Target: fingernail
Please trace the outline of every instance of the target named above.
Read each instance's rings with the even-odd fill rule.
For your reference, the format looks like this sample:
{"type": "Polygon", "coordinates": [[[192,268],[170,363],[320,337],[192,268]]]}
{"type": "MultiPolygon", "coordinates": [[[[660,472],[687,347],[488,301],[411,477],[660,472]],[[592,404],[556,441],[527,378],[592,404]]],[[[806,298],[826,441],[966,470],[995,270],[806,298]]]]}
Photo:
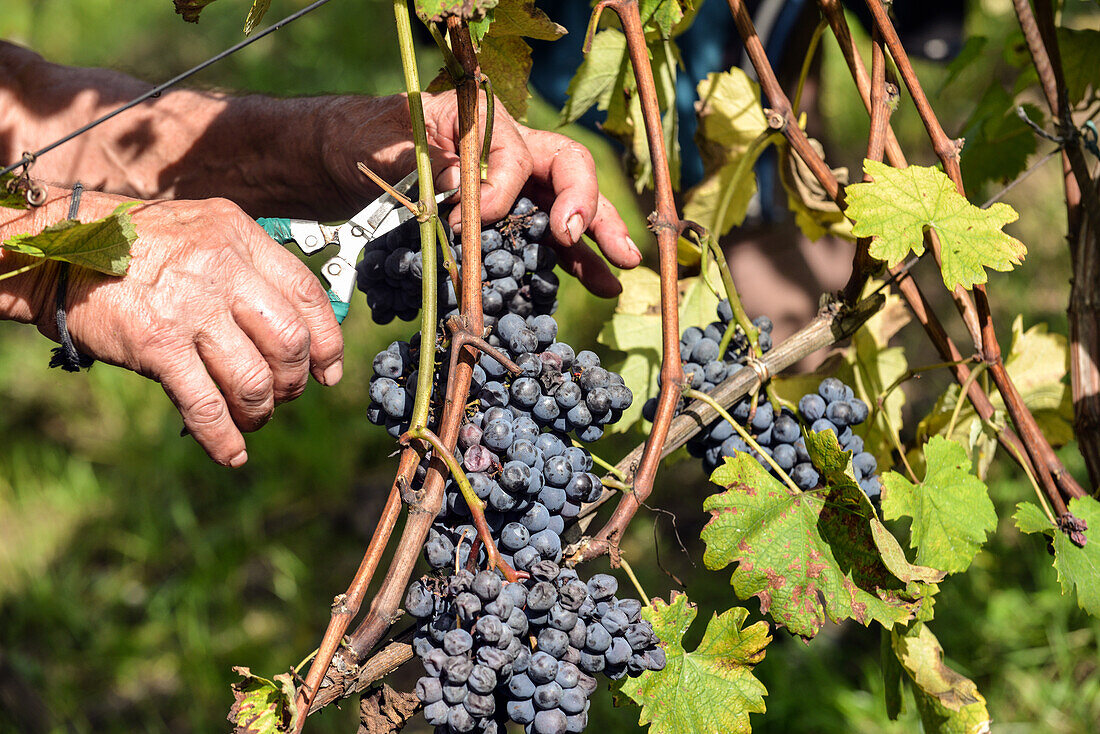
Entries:
{"type": "Polygon", "coordinates": [[[247,451],[242,450],[242,451],[231,459],[228,465],[232,468],[238,468],[244,465],[248,459],[247,451]]]}
{"type": "Polygon", "coordinates": [[[339,382],[342,377],[343,371],[342,360],[332,364],[323,371],[322,376],[322,381],[325,386],[332,386],[339,382]]]}
{"type": "Polygon", "coordinates": [[[570,236],[572,243],[577,243],[580,239],[584,231],[583,219],[579,213],[575,213],[567,220],[567,230],[570,236]]]}
{"type": "Polygon", "coordinates": [[[628,236],[625,240],[629,250],[640,259],[641,255],[640,251],[632,239],[628,236]]]}

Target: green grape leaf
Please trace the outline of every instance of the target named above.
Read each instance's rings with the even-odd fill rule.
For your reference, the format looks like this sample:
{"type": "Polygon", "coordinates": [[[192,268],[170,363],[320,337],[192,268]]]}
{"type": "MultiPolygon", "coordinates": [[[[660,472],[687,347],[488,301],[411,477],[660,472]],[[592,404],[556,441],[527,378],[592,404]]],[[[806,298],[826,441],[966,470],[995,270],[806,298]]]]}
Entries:
{"type": "MultiPolygon", "coordinates": [[[[634,400],[616,424],[608,428],[608,432],[627,432],[641,419],[642,406],[648,398],[656,395],[662,347],[660,304],[660,277],[651,269],[640,267],[620,273],[620,278],[623,288],[614,313],[597,336],[598,342],[626,354],[623,360],[610,368],[620,374],[634,395],[634,400]]],[[[682,326],[703,325],[715,320],[718,299],[700,276],[679,281],[680,319],[682,326]]],[[[712,278],[717,279],[717,267],[712,264],[711,271],[712,278]]]]}
{"type": "Polygon", "coordinates": [[[898,473],[888,472],[882,476],[882,510],[884,519],[894,520],[904,516],[912,517],[910,545],[916,550],[915,562],[955,574],[966,570],[990,533],[996,529],[997,517],[985,484],[970,472],[971,462],[962,446],[941,436],[934,436],[922,447],[926,469],[924,480],[917,486],[898,473]]]}
{"type": "Polygon", "coordinates": [[[422,18],[430,22],[442,22],[448,17],[456,16],[470,20],[475,20],[483,18],[486,12],[497,6],[499,0],[415,0],[414,5],[416,13],[422,18]]]}
{"type": "Polygon", "coordinates": [[[9,173],[0,177],[0,207],[19,209],[27,209],[29,206],[24,195],[19,190],[8,190],[8,184],[15,180],[15,174],[9,173]]]}
{"type": "Polygon", "coordinates": [[[887,627],[912,618],[921,602],[912,589],[885,568],[868,523],[866,496],[850,481],[812,492],[797,492],[780,483],[747,454],[738,454],[716,470],[710,479],[728,490],[705,499],[704,510],[713,515],[701,534],[706,547],[703,563],[713,571],[737,562],[730,582],[739,598],[759,597],[761,610],[794,633],[808,639],[819,631],[827,616],[834,621],[851,618],[867,626],[874,620],[887,627]]]}
{"type": "Polygon", "coordinates": [[[648,28],[656,28],[663,39],[671,36],[673,29],[685,18],[685,11],[690,12],[694,9],[695,0],[639,0],[639,13],[644,25],[648,28]]]}
{"type": "Polygon", "coordinates": [[[127,210],[138,203],[130,202],[118,206],[109,216],[90,222],[82,223],[74,219],[64,220],[48,227],[38,234],[21,234],[0,243],[0,247],[38,258],[64,261],[109,275],[120,276],[126,274],[130,260],[130,248],[137,240],[137,235],[127,210]]]}
{"type": "Polygon", "coordinates": [[[1069,513],[1088,524],[1085,534],[1087,541],[1084,547],[1079,547],[1071,541],[1070,537],[1052,524],[1036,506],[1030,503],[1019,503],[1014,517],[1018,529],[1025,533],[1041,532],[1050,538],[1054,551],[1054,565],[1064,595],[1075,588],[1078,606],[1094,616],[1100,616],[1100,502],[1091,497],[1072,498],[1068,504],[1069,513]]]}
{"type": "MultiPolygon", "coordinates": [[[[499,4],[487,14],[486,19],[492,22],[487,24],[488,33],[499,37],[508,36],[520,36],[539,40],[552,41],[557,40],[568,32],[564,27],[553,21],[540,9],[536,7],[534,0],[499,0],[499,4]]],[[[486,20],[480,23],[486,26],[486,20]]],[[[480,41],[480,36],[474,39],[480,41]]]]}
{"type": "Polygon", "coordinates": [[[764,695],[768,694],[763,684],[753,676],[752,670],[765,657],[765,649],[771,640],[766,622],[758,622],[748,627],[743,627],[749,611],[739,606],[712,617],[701,640],[695,651],[687,652],[683,646],[683,638],[697,615],[696,606],[688,602],[686,595],[673,592],[670,604],[656,598],[651,606],[642,609],[642,617],[650,622],[666,653],[666,667],[659,672],[646,671],[640,677],[625,679],[618,690],[641,706],[639,725],[649,724],[651,734],[677,734],[684,732],[751,732],[749,713],[765,713],[764,695]]]}
{"type": "MultiPolygon", "coordinates": [[[[1015,178],[1026,169],[1028,157],[1037,150],[1037,139],[1034,133],[1016,114],[1013,98],[1003,89],[999,81],[995,81],[986,91],[964,128],[963,136],[965,141],[960,160],[966,191],[979,191],[986,182],[1007,182],[1015,178]]],[[[1023,105],[1033,120],[1042,125],[1043,115],[1034,104],[1023,105]]]]}
{"type": "Polygon", "coordinates": [[[871,237],[870,254],[894,267],[912,251],[918,256],[924,253],[923,233],[926,226],[938,232],[942,246],[942,278],[948,289],[953,291],[958,285],[967,288],[987,281],[986,268],[1005,272],[1023,261],[1027,249],[1020,241],[1004,233],[1001,228],[1019,217],[1009,205],[998,202],[984,210],[972,205],[956,191],[947,176],[935,168],[916,166],[898,169],[870,160],[864,160],[865,172],[872,177],[873,182],[852,184],[847,189],[847,215],[854,223],[852,233],[859,237],[871,237]]]}
{"type": "Polygon", "coordinates": [[[608,29],[598,32],[593,38],[590,48],[568,86],[566,103],[561,112],[559,124],[566,125],[576,121],[595,104],[600,111],[607,110],[614,92],[621,86],[616,83],[623,77],[624,64],[629,67],[625,35],[617,29],[608,29]]]}
{"type": "Polygon", "coordinates": [[[290,731],[297,712],[295,687],[292,677],[288,674],[277,675],[271,680],[255,675],[246,667],[233,667],[234,671],[244,679],[232,685],[234,703],[227,717],[234,726],[233,734],[279,734],[290,731]]]}
{"type": "Polygon", "coordinates": [[[848,491],[849,501],[858,505],[854,511],[867,519],[871,537],[885,567],[888,571],[902,581],[936,582],[942,580],[944,573],[935,569],[909,563],[899,543],[879,519],[868,497],[860,490],[852,462],[852,454],[841,447],[833,430],[818,432],[803,431],[806,449],[815,468],[820,472],[825,486],[834,492],[842,488],[848,491]]]}
{"type": "Polygon", "coordinates": [[[901,632],[894,630],[890,632],[893,651],[907,676],[926,732],[930,734],[989,734],[991,721],[985,700],[973,682],[950,668],[943,662],[943,650],[934,634],[923,624],[918,623],[901,632]]]}
{"type": "Polygon", "coordinates": [[[1100,67],[1097,63],[1097,59],[1100,55],[1100,31],[1093,29],[1078,30],[1060,27],[1056,30],[1062,62],[1063,71],[1070,103],[1075,104],[1083,100],[1090,88],[1095,92],[1100,90],[1100,67]]]}
{"type": "MultiPolygon", "coordinates": [[[[1074,439],[1072,395],[1064,381],[1068,370],[1069,358],[1068,342],[1064,336],[1050,333],[1046,324],[1037,324],[1024,331],[1022,316],[1017,316],[1012,323],[1012,340],[1005,362],[1006,369],[1047,439],[1057,448],[1074,439]]],[[[968,400],[960,409],[955,430],[947,437],[963,445],[977,466],[979,476],[983,475],[991,462],[997,447],[996,435],[985,426],[968,400]]],[[[919,441],[936,434],[945,435],[959,396],[959,386],[951,385],[939,399],[929,414],[919,424],[917,434],[919,441]]],[[[1002,424],[1006,406],[999,393],[995,391],[989,397],[995,409],[994,421],[1002,424]]]]}
{"type": "Polygon", "coordinates": [[[754,166],[757,159],[769,145],[778,139],[768,135],[769,128],[762,111],[759,87],[738,66],[727,72],[712,72],[696,86],[699,100],[696,104],[698,127],[695,137],[705,168],[704,179],[685,194],[684,217],[702,224],[715,237],[722,236],[745,219],[750,200],[756,191],[754,166]]]}
{"type": "Polygon", "coordinates": [[[245,21],[244,32],[246,36],[251,34],[267,12],[270,6],[271,0],[253,0],[251,7],[245,21]]]}

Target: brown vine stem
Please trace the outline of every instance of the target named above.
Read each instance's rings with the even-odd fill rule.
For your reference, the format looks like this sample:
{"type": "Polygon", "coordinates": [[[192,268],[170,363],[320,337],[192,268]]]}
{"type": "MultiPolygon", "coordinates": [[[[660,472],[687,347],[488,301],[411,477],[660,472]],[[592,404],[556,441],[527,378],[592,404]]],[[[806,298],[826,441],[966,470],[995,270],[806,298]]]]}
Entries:
{"type": "MultiPolygon", "coordinates": [[[[873,32],[872,49],[872,73],[870,97],[870,111],[871,121],[866,154],[866,159],[881,162],[884,156],[887,132],[890,128],[889,121],[898,94],[895,87],[892,96],[886,82],[886,62],[880,33],[875,28],[873,32]]],[[[843,292],[843,298],[846,303],[855,303],[861,296],[867,282],[877,268],[883,264],[869,255],[870,237],[858,238],[849,281],[843,292]]],[[[863,180],[868,181],[870,177],[865,174],[863,180]]]]}
{"type": "MultiPolygon", "coordinates": [[[[682,227],[676,208],[654,79],[637,0],[604,0],[595,6],[589,27],[590,33],[603,9],[610,9],[618,15],[627,43],[628,51],[636,79],[654,177],[656,211],[649,216],[649,225],[656,235],[658,248],[662,323],[662,384],[654,422],[635,476],[632,491],[624,494],[611,517],[587,548],[590,559],[608,552],[613,564],[617,564],[617,545],[629,522],[651,492],[665,441],[685,377],[679,355],[677,243],[682,227]]],[[[591,39],[591,34],[586,42],[586,49],[591,39]]]]}
{"type": "MultiPolygon", "coordinates": [[[[973,289],[973,300],[981,330],[981,339],[975,343],[984,361],[990,364],[990,373],[1031,460],[1037,477],[1059,514],[1064,514],[1065,503],[1061,491],[1070,496],[1084,496],[1085,492],[1064,468],[1024,402],[1004,365],[985,286],[977,283],[973,289]]],[[[965,195],[958,158],[959,146],[947,136],[928,100],[881,0],[866,0],[876,28],[880,31],[888,49],[911,96],[936,153],[960,195],[965,195]]],[[[956,288],[952,294],[965,319],[970,298],[959,298],[961,288],[956,288]]],[[[934,247],[933,253],[942,268],[940,252],[934,247]]]]}
{"type": "MultiPolygon", "coordinates": [[[[864,104],[869,113],[872,109],[871,94],[871,81],[863,61],[853,40],[845,18],[840,0],[818,0],[821,9],[832,30],[864,104]]],[[[963,321],[973,341],[977,344],[981,339],[980,328],[974,308],[965,292],[961,292],[962,303],[958,303],[963,313],[963,321]]],[[[905,168],[908,164],[891,126],[888,126],[885,144],[886,156],[892,165],[899,168],[905,168]]],[[[925,234],[927,248],[937,253],[941,250],[938,235],[930,228],[925,234]]],[[[952,297],[958,299],[961,295],[952,293],[952,297]]]]}
{"type": "MultiPolygon", "coordinates": [[[[962,354],[950,338],[912,277],[906,274],[898,279],[898,289],[945,361],[961,362],[962,354]]],[[[855,47],[837,0],[818,0],[833,30],[865,104],[870,111],[870,81],[862,61],[855,47]]],[[[883,11],[881,18],[885,25],[879,24],[880,17],[876,14],[876,22],[898,66],[907,68],[909,73],[902,73],[907,85],[911,82],[910,93],[924,101],[918,108],[930,109],[905,53],[897,39],[897,35],[883,11]]],[[[1046,475],[1053,475],[1065,491],[1072,496],[1080,496],[1084,491],[1064,468],[1040,433],[1039,440],[1046,448],[1042,458],[1051,469],[1046,475]]],[[[1013,458],[1027,456],[1031,462],[1035,461],[1024,441],[1033,440],[1034,433],[1030,432],[1022,438],[1007,430],[998,434],[999,441],[1004,444],[1013,458]]],[[[976,383],[972,383],[968,396],[982,420],[989,420],[994,410],[988,397],[976,383]]],[[[955,297],[956,304],[972,333],[977,348],[984,358],[988,356],[982,347],[986,334],[970,327],[970,320],[975,312],[955,297]]],[[[899,147],[887,136],[886,152],[892,164],[898,167],[907,165],[899,147]]],[[[959,385],[965,384],[970,371],[962,363],[952,368],[959,385]]],[[[947,139],[934,116],[925,124],[939,129],[939,137],[947,139]]],[[[1002,364],[1000,370],[990,370],[1003,384],[1007,376],[1002,364]]],[[[930,249],[937,253],[939,244],[936,237],[929,237],[930,249]]],[[[868,5],[877,5],[881,11],[881,4],[868,0],[868,5]]],[[[1017,423],[1017,429],[1023,431],[1027,429],[1017,423]]],[[[1017,401],[1016,407],[1022,406],[1022,401],[1017,401]]],[[[1032,466],[1031,470],[1041,473],[1032,466]]]]}
{"type": "Polygon", "coordinates": [[[1094,492],[1100,488],[1100,343],[1100,203],[1097,199],[1097,183],[1090,174],[1080,144],[1067,97],[1060,52],[1057,41],[1053,9],[1047,0],[1037,0],[1035,14],[1028,0],[1013,0],[1015,10],[1052,116],[1057,122],[1060,136],[1066,141],[1062,147],[1063,177],[1067,214],[1067,230],[1073,273],[1069,305],[1071,386],[1075,415],[1075,431],[1079,449],[1085,461],[1094,492]]]}
{"type": "MultiPolygon", "coordinates": [[[[943,359],[951,363],[956,382],[960,385],[967,384],[970,370],[963,360],[962,353],[948,334],[917,283],[901,265],[890,270],[891,275],[895,278],[899,292],[943,359]]],[[[852,38],[839,0],[819,0],[819,4],[837,40],[866,109],[871,112],[870,78],[852,38]]],[[[990,420],[995,410],[988,396],[979,385],[972,383],[967,396],[982,420],[990,420]]],[[[997,433],[998,439],[1013,458],[1023,457],[1028,462],[1025,471],[1033,471],[1019,438],[1010,428],[997,433]]],[[[890,164],[901,169],[909,164],[889,125],[884,149],[890,164]]],[[[929,249],[933,249],[932,241],[936,236],[930,228],[925,234],[929,249]]],[[[975,322],[971,329],[968,322],[972,337],[977,340],[981,335],[975,322]]]]}
{"type": "MultiPolygon", "coordinates": [[[[480,222],[480,178],[479,163],[481,139],[478,134],[478,63],[466,21],[452,16],[447,21],[452,50],[466,74],[456,85],[459,105],[459,136],[463,274],[481,273],[480,222]]],[[[431,523],[441,507],[443,498],[443,460],[437,455],[430,464],[417,508],[413,508],[386,576],[363,621],[349,638],[348,651],[354,663],[363,660],[390,627],[398,611],[400,600],[424,543],[431,523]]],[[[473,363],[477,356],[476,348],[466,345],[454,371],[449,375],[448,394],[437,433],[445,449],[454,450],[470,387],[473,363]]],[[[463,319],[473,332],[480,333],[483,327],[480,278],[465,276],[462,280],[463,319]]]]}
{"type": "MultiPolygon", "coordinates": [[[[363,599],[380,562],[401,510],[402,487],[410,484],[419,459],[416,451],[411,449],[402,452],[398,471],[380,518],[360,565],[346,592],[334,599],[330,620],[303,684],[297,691],[297,711],[306,711],[312,703],[350,623],[359,610],[363,599]]],[[[304,714],[294,721],[294,731],[301,732],[305,722],[304,714]]]]}

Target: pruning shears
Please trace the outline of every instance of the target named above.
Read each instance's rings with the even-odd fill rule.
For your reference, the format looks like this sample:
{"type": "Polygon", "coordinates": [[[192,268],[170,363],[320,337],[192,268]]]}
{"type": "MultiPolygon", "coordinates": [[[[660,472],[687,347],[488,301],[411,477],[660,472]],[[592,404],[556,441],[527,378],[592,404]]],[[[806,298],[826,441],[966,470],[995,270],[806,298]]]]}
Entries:
{"type": "MultiPolygon", "coordinates": [[[[416,215],[387,191],[342,225],[327,225],[311,220],[284,218],[261,218],[256,221],[277,242],[284,245],[295,242],[305,255],[313,254],[332,244],[339,245],[339,250],[321,267],[321,275],[329,286],[327,293],[338,322],[342,323],[348,312],[356,280],[355,264],[368,243],[400,226],[416,215]]],[[[392,188],[405,196],[418,182],[418,172],[414,170],[392,188]]],[[[436,194],[437,203],[451,196],[456,190],[436,194]]]]}

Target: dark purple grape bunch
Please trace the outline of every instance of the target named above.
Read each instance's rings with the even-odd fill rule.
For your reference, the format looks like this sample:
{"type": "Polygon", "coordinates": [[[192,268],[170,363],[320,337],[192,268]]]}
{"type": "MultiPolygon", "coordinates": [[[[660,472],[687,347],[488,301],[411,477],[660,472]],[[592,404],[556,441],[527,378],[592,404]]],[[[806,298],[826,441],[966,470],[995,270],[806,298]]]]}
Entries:
{"type": "Polygon", "coordinates": [[[492,357],[484,354],[475,372],[476,396],[482,407],[508,407],[515,413],[529,416],[542,428],[565,434],[573,433],[579,441],[587,443],[597,441],[603,436],[606,425],[616,423],[633,401],[633,395],[621,376],[601,366],[599,356],[587,349],[578,353],[567,344],[556,340],[558,330],[556,321],[549,315],[534,316],[525,320],[514,314],[507,314],[500,319],[489,338],[490,343],[508,352],[521,370],[520,375],[512,376],[492,357]]]}
{"type": "MultiPolygon", "coordinates": [[[[358,289],[364,292],[373,320],[380,325],[390,323],[395,317],[403,321],[413,321],[420,311],[422,299],[423,264],[418,221],[411,219],[367,244],[362,258],[356,266],[358,289]]],[[[438,305],[440,313],[455,312],[458,304],[457,295],[443,265],[443,251],[437,242],[438,284],[438,305]]],[[[453,235],[449,227],[444,224],[448,242],[448,256],[453,259],[457,256],[453,235]]]]}
{"type": "Polygon", "coordinates": [[[406,594],[405,609],[418,620],[412,647],[424,666],[425,675],[416,682],[416,694],[424,705],[424,714],[428,723],[445,732],[504,732],[507,714],[500,703],[517,666],[525,668],[530,657],[530,647],[522,638],[528,625],[522,608],[528,592],[522,583],[505,583],[492,571],[471,572],[460,570],[445,580],[429,578],[413,582],[406,594]]]}
{"type": "MultiPolygon", "coordinates": [[[[562,552],[561,535],[567,521],[577,517],[583,503],[596,501],[603,492],[602,483],[592,471],[591,455],[582,448],[569,446],[553,432],[541,432],[529,416],[513,414],[508,408],[493,407],[473,415],[461,428],[459,438],[460,458],[473,492],[486,503],[486,519],[503,559],[514,568],[525,571],[541,560],[560,561],[562,552]]],[[[447,480],[443,507],[430,532],[425,554],[430,566],[437,569],[467,564],[475,535],[467,503],[453,480],[447,480]]],[[[480,564],[488,560],[483,549],[476,561],[480,564]]]]}
{"type": "MultiPolygon", "coordinates": [[[[736,326],[724,354],[720,354],[722,340],[733,319],[733,311],[727,299],[723,299],[716,308],[719,319],[702,328],[693,326],[684,330],[680,340],[680,354],[685,374],[691,388],[709,393],[720,383],[746,367],[745,363],[749,353],[749,342],[743,331],[736,326]]],[[[772,344],[771,334],[773,327],[771,319],[762,315],[752,322],[758,331],[758,345],[763,353],[770,351],[772,344]]],[[[654,419],[658,398],[652,397],[644,404],[642,414],[644,419],[650,421],[654,419]]]]}
{"type": "Polygon", "coordinates": [[[522,197],[515,202],[511,213],[507,217],[481,233],[483,267],[482,278],[482,304],[486,326],[493,326],[504,314],[515,314],[525,319],[533,316],[553,314],[557,310],[558,276],[553,272],[558,260],[552,248],[543,242],[549,230],[549,215],[537,208],[528,198],[522,197]]]}
{"type": "MultiPolygon", "coordinates": [[[[368,420],[375,425],[385,426],[392,437],[398,437],[409,428],[419,372],[418,366],[420,343],[420,334],[416,333],[409,342],[394,341],[384,350],[376,355],[373,361],[374,374],[371,378],[369,392],[371,400],[367,413],[368,420]]],[[[439,370],[435,370],[437,380],[439,379],[439,370]]]]}
{"type": "Polygon", "coordinates": [[[664,669],[667,657],[649,623],[641,619],[641,602],[616,598],[617,583],[613,576],[597,574],[585,584],[574,571],[544,560],[532,566],[529,580],[509,584],[488,570],[474,574],[462,569],[445,580],[428,578],[412,583],[406,597],[406,610],[418,620],[412,644],[426,671],[415,687],[428,722],[444,732],[503,731],[508,720],[523,725],[527,734],[579,734],[587,726],[589,699],[597,687],[597,672],[614,679],[664,669]]]}
{"type": "MultiPolygon", "coordinates": [[[[503,314],[514,313],[523,317],[556,312],[559,281],[553,271],[557,261],[554,251],[543,242],[548,230],[549,218],[528,199],[520,197],[507,217],[481,232],[483,263],[481,277],[484,318],[490,327],[503,314]]],[[[381,324],[389,323],[395,317],[405,321],[413,321],[421,309],[423,266],[417,221],[410,220],[368,244],[357,267],[357,287],[366,294],[374,322],[381,324]]],[[[442,248],[437,244],[438,311],[443,320],[459,312],[456,290],[445,268],[442,248]]],[[[447,255],[456,262],[461,276],[461,245],[456,245],[450,228],[444,225],[448,240],[447,255]]]]}
{"type": "MultiPolygon", "coordinates": [[[[823,379],[816,392],[805,395],[798,401],[799,412],[810,431],[817,432],[829,430],[833,431],[842,449],[851,452],[855,475],[863,492],[873,500],[878,498],[881,492],[881,481],[877,473],[877,462],[873,454],[864,450],[864,440],[851,429],[866,421],[869,415],[869,408],[865,402],[855,397],[853,389],[835,377],[823,379]]],[[[791,478],[803,489],[817,487],[821,479],[805,454],[805,448],[803,443],[799,462],[791,471],[791,478]]]]}
{"type": "MultiPolygon", "coordinates": [[[[777,418],[771,406],[766,400],[759,403],[755,412],[751,412],[751,399],[747,396],[740,399],[733,407],[730,414],[760,446],[760,451],[772,458],[780,468],[789,473],[801,456],[808,459],[802,439],[800,423],[794,413],[785,407],[777,418]]],[[[762,455],[746,443],[729,422],[719,418],[706,427],[687,442],[687,449],[690,455],[701,459],[708,475],[724,462],[725,458],[734,456],[739,452],[748,453],[766,469],[774,474],[774,470],[762,455]]]]}

